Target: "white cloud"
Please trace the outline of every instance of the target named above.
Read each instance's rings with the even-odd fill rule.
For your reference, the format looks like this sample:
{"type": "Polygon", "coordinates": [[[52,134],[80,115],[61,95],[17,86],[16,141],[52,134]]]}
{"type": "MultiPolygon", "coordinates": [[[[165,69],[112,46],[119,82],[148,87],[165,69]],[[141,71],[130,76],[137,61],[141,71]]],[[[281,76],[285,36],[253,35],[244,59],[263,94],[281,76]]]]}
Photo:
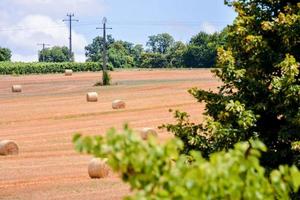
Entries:
{"type": "MultiPolygon", "coordinates": [[[[19,61],[24,62],[36,62],[38,61],[38,57],[37,54],[27,55],[17,54],[13,54],[11,60],[17,62],[19,61]]],[[[75,59],[76,62],[85,62],[86,58],[85,54],[76,54],[75,59]]]]}
{"type": "Polygon", "coordinates": [[[201,27],[203,31],[209,34],[211,34],[217,31],[218,30],[217,27],[216,27],[212,24],[208,22],[204,22],[202,25],[202,27],[201,27]]]}
{"type": "MultiPolygon", "coordinates": [[[[28,15],[23,19],[19,22],[11,27],[17,27],[8,31],[0,32],[1,40],[6,40],[6,42],[9,46],[13,46],[13,55],[15,51],[18,56],[16,58],[23,58],[19,54],[23,54],[21,52],[28,54],[32,54],[37,52],[40,47],[37,46],[38,43],[47,43],[52,45],[50,46],[68,46],[68,42],[69,32],[67,25],[60,20],[56,21],[47,16],[39,15],[28,15]]],[[[84,47],[88,44],[84,36],[73,31],[72,32],[73,51],[75,52],[75,55],[84,53],[84,47]]]]}
{"type": "Polygon", "coordinates": [[[9,13],[6,11],[1,9],[0,12],[0,20],[1,18],[0,22],[0,26],[5,26],[6,25],[8,20],[9,20],[9,13]]]}
{"type": "Polygon", "coordinates": [[[25,55],[17,54],[13,54],[11,60],[15,62],[19,61],[24,62],[33,62],[38,61],[37,55],[25,55]]]}
{"type": "MultiPolygon", "coordinates": [[[[11,49],[13,55],[12,60],[36,61],[38,51],[41,47],[37,46],[37,43],[48,43],[52,46],[69,46],[68,43],[69,31],[67,23],[62,21],[62,19],[67,18],[66,13],[74,13],[76,18],[78,18],[82,24],[86,18],[103,15],[105,10],[107,9],[105,0],[0,0],[0,45],[11,49]]],[[[75,27],[72,32],[72,36],[73,50],[75,54],[75,60],[81,61],[85,61],[84,48],[87,44],[87,38],[76,30],[82,31],[82,29],[75,27]]]]}
{"type": "Polygon", "coordinates": [[[86,61],[86,57],[85,54],[77,54],[75,57],[75,61],[78,62],[85,62],[86,61]]]}

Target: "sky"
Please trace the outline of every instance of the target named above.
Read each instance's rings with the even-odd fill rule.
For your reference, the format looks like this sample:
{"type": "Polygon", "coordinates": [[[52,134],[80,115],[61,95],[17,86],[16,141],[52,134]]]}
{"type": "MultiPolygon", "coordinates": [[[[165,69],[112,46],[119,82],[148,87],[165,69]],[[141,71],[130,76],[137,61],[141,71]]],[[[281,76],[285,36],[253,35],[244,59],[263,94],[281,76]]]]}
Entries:
{"type": "Polygon", "coordinates": [[[67,18],[66,13],[74,13],[75,17],[80,22],[73,22],[73,27],[72,31],[73,39],[73,50],[75,54],[75,60],[81,62],[86,61],[84,47],[92,42],[93,38],[102,34],[101,30],[97,30],[96,27],[102,27],[102,18],[106,17],[108,20],[107,26],[113,28],[107,32],[118,40],[125,40],[137,44],[146,44],[148,36],[166,32],[170,34],[178,41],[189,42],[190,38],[202,30],[208,33],[222,30],[226,25],[232,23],[236,15],[232,9],[224,5],[224,0],[115,0],[0,0],[0,47],[5,47],[12,50],[12,61],[37,61],[38,57],[38,51],[42,48],[36,44],[42,43],[46,43],[52,46],[68,46],[68,41],[69,33],[68,24],[62,20],[67,18]]]}

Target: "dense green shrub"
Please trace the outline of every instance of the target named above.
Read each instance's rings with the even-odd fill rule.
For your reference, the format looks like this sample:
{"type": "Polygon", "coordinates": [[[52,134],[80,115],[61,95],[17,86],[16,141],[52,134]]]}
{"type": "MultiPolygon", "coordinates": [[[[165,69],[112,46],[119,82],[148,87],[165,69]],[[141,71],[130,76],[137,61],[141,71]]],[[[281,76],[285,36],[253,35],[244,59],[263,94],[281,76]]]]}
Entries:
{"type": "Polygon", "coordinates": [[[109,73],[107,72],[109,71],[103,71],[102,78],[102,83],[104,86],[109,85],[111,85],[111,77],[109,73]]]}
{"type": "Polygon", "coordinates": [[[151,53],[145,52],[147,53],[142,53],[141,58],[142,62],[141,67],[146,68],[165,68],[169,66],[166,56],[162,54],[158,53],[151,53]]]}
{"type": "MultiPolygon", "coordinates": [[[[11,62],[0,62],[0,74],[35,74],[56,73],[60,73],[64,72],[65,69],[71,69],[75,72],[84,71],[101,71],[102,67],[100,63],[93,62],[79,63],[68,62],[58,63],[37,63],[39,62],[33,63],[11,62]]],[[[112,69],[111,65],[108,69],[112,69]]]]}
{"type": "Polygon", "coordinates": [[[134,193],[126,199],[142,199],[157,200],[161,199],[194,200],[220,199],[267,200],[289,200],[292,192],[296,192],[300,185],[300,172],[296,167],[280,166],[279,169],[272,171],[269,176],[265,176],[265,169],[259,163],[260,152],[266,150],[265,145],[258,141],[245,142],[236,144],[233,150],[219,152],[212,154],[208,161],[202,157],[200,152],[194,151],[187,156],[183,154],[180,155],[183,145],[181,141],[177,139],[172,140],[163,145],[159,145],[152,137],[148,142],[143,140],[126,127],[122,134],[117,134],[114,129],[110,130],[104,138],[100,136],[90,137],[82,137],[76,134],[73,141],[77,150],[91,154],[97,157],[107,158],[109,164],[115,172],[120,173],[124,182],[129,183],[134,193]]]}

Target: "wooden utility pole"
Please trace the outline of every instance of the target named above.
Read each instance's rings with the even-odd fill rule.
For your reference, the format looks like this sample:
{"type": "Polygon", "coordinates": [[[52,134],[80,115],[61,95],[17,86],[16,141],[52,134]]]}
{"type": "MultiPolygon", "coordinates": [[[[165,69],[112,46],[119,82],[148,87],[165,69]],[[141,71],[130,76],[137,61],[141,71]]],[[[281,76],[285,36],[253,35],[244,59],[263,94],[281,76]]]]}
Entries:
{"type": "Polygon", "coordinates": [[[67,15],[68,19],[64,19],[63,21],[65,22],[65,21],[69,22],[69,57],[71,62],[72,60],[73,55],[72,48],[72,23],[73,21],[77,22],[80,20],[72,19],[73,16],[74,18],[74,14],[70,14],[72,13],[68,14],[67,15]]]}
{"type": "Polygon", "coordinates": [[[95,28],[98,29],[102,29],[103,31],[103,56],[102,54],[103,60],[103,78],[106,72],[107,74],[107,51],[106,36],[106,30],[109,29],[113,29],[111,28],[106,27],[107,19],[105,16],[102,21],[103,27],[99,28],[95,28]]]}
{"type": "Polygon", "coordinates": [[[42,62],[45,62],[45,57],[44,52],[45,54],[45,48],[46,46],[50,46],[50,44],[40,43],[36,44],[39,46],[42,46],[42,50],[40,51],[42,55],[42,62]]]}

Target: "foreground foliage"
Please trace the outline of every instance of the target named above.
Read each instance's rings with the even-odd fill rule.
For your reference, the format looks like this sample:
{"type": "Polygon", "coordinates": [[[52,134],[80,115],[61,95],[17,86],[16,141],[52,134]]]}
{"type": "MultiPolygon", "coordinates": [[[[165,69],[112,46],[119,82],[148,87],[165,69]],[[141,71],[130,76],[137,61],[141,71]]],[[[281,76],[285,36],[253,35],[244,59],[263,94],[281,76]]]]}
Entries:
{"type": "Polygon", "coordinates": [[[210,156],[209,160],[204,159],[199,152],[193,151],[187,156],[179,153],[183,149],[183,144],[179,139],[174,139],[163,145],[159,145],[154,138],[150,138],[150,141],[144,141],[130,129],[126,127],[120,135],[114,129],[110,130],[104,138],[99,136],[91,137],[83,137],[80,135],[75,135],[73,141],[78,151],[92,154],[97,157],[108,158],[108,163],[114,171],[121,174],[123,181],[128,182],[135,193],[126,199],[176,199],[180,200],[197,199],[242,199],[246,200],[259,199],[265,200],[280,199],[290,199],[291,192],[296,192],[300,185],[300,172],[296,167],[280,166],[278,169],[271,172],[269,177],[265,177],[265,170],[259,163],[260,152],[266,150],[265,145],[258,141],[243,142],[236,144],[232,150],[215,153],[210,156]]]}
{"type": "MultiPolygon", "coordinates": [[[[56,73],[63,73],[65,69],[71,69],[75,72],[82,71],[101,71],[102,67],[100,63],[91,62],[83,63],[73,63],[69,62],[59,63],[32,63],[12,62],[0,62],[0,74],[35,74],[56,73]]],[[[110,69],[112,69],[111,66],[110,69]]]]}
{"type": "Polygon", "coordinates": [[[220,80],[225,84],[220,87],[218,92],[206,91],[195,88],[188,91],[200,102],[206,102],[205,112],[206,118],[205,122],[201,124],[195,124],[189,121],[188,113],[175,111],[176,124],[168,124],[163,126],[183,140],[185,146],[182,152],[187,153],[191,150],[200,150],[206,158],[213,152],[230,149],[235,143],[255,138],[259,139],[268,147],[268,151],[264,153],[261,159],[262,164],[269,168],[276,168],[281,164],[295,165],[300,166],[300,151],[294,146],[300,139],[300,39],[300,2],[293,0],[238,0],[234,1],[226,1],[228,5],[233,6],[238,14],[233,25],[229,25],[225,47],[218,50],[218,69],[213,71],[220,80]]]}

